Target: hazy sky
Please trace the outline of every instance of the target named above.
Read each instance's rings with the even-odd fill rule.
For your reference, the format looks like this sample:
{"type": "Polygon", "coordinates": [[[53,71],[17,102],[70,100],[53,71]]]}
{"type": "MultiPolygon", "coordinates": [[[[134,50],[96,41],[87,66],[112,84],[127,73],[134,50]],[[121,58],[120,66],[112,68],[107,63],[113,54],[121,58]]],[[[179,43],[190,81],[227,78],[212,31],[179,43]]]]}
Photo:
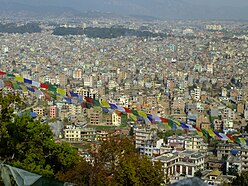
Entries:
{"type": "Polygon", "coordinates": [[[210,19],[214,18],[221,19],[248,19],[248,0],[0,0],[0,2],[16,2],[36,6],[40,6],[49,5],[55,6],[70,7],[76,9],[80,11],[95,11],[110,12],[125,15],[135,14],[140,15],[146,15],[163,18],[169,18],[204,19],[202,18],[210,19]]]}

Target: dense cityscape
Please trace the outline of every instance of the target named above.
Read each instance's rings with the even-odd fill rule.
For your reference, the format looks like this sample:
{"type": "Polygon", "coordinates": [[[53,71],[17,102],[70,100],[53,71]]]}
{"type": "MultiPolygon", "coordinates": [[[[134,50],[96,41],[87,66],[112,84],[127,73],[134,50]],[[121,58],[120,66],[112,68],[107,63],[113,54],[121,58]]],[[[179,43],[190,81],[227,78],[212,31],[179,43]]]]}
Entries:
{"type": "Polygon", "coordinates": [[[13,103],[13,113],[20,116],[30,113],[35,121],[40,121],[40,125],[48,124],[53,132],[53,137],[56,143],[67,143],[77,149],[77,153],[87,161],[94,164],[92,152],[96,153],[100,145],[115,136],[127,137],[133,140],[136,149],[140,156],[145,156],[153,163],[158,162],[162,163],[163,178],[163,185],[171,184],[187,178],[199,177],[206,185],[231,185],[236,178],[241,179],[243,173],[248,170],[248,69],[248,22],[228,21],[172,21],[111,18],[101,17],[95,18],[45,19],[41,21],[35,20],[29,21],[20,19],[2,18],[0,26],[0,80],[1,94],[6,95],[11,94],[18,95],[24,103],[21,107],[16,107],[13,103]]]}

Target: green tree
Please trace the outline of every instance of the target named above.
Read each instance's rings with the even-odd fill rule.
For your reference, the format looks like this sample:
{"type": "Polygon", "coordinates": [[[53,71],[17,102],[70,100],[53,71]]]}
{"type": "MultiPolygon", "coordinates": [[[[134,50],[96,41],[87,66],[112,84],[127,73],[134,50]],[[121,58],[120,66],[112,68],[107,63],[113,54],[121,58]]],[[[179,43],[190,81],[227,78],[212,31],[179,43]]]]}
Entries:
{"type": "Polygon", "coordinates": [[[232,165],[233,166],[229,167],[228,171],[228,175],[238,176],[238,165],[234,165],[236,164],[232,165]]]}
{"type": "Polygon", "coordinates": [[[201,170],[197,170],[194,175],[197,177],[201,178],[202,177],[202,173],[201,170]]]}
{"type": "Polygon", "coordinates": [[[85,162],[80,162],[85,166],[79,166],[77,165],[68,172],[59,172],[59,178],[64,181],[72,182],[80,185],[79,180],[83,180],[81,185],[121,185],[140,185],[138,186],[147,185],[160,185],[163,181],[163,176],[162,165],[159,163],[152,164],[152,162],[145,157],[139,155],[134,146],[132,139],[125,137],[120,136],[116,136],[109,139],[110,140],[103,141],[95,153],[92,153],[92,164],[88,164],[85,162]],[[74,182],[74,180],[78,180],[78,182],[74,182]]]}
{"type": "Polygon", "coordinates": [[[239,174],[236,178],[235,180],[234,178],[232,185],[235,186],[247,186],[248,184],[248,171],[244,172],[242,172],[240,176],[239,174]]]}
{"type": "Polygon", "coordinates": [[[26,170],[32,172],[47,176],[53,176],[59,171],[67,169],[77,162],[78,158],[77,151],[68,145],[63,143],[59,144],[55,143],[53,138],[53,134],[50,128],[47,124],[41,124],[39,120],[35,120],[28,115],[16,116],[18,115],[12,114],[14,110],[11,105],[16,104],[21,101],[18,96],[8,95],[5,96],[1,94],[0,97],[1,110],[0,113],[0,147],[0,161],[26,170]]]}

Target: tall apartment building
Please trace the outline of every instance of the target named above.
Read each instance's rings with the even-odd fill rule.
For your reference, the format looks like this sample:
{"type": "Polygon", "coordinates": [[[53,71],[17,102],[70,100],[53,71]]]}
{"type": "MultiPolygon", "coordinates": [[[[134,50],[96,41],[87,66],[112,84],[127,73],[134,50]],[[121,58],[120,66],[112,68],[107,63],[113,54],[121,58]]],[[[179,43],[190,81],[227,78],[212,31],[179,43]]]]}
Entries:
{"type": "Polygon", "coordinates": [[[120,126],[121,124],[121,116],[120,116],[114,112],[112,114],[112,124],[115,126],[120,126]]]}
{"type": "Polygon", "coordinates": [[[156,131],[152,130],[144,129],[136,129],[135,132],[135,146],[138,150],[142,145],[143,143],[144,145],[146,141],[150,140],[154,140],[156,136],[156,131]]]}
{"type": "Polygon", "coordinates": [[[208,144],[206,143],[204,143],[203,138],[200,136],[188,136],[185,140],[185,149],[187,150],[191,150],[201,152],[207,152],[208,148],[208,144]]]}
{"type": "Polygon", "coordinates": [[[49,112],[50,119],[51,118],[56,118],[57,116],[57,107],[55,106],[51,106],[49,112]]]}

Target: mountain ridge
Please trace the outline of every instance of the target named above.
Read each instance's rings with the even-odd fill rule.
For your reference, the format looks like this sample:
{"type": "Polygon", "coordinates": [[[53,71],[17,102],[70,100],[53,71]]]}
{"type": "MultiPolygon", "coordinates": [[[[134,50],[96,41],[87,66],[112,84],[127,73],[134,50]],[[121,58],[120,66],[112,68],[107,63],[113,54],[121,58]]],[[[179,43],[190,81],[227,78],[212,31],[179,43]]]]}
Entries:
{"type": "MultiPolygon", "coordinates": [[[[0,15],[10,15],[24,13],[31,16],[48,16],[52,15],[57,16],[79,16],[83,17],[87,15],[87,12],[95,11],[99,13],[106,14],[105,12],[109,12],[109,14],[124,16],[134,15],[137,17],[141,16],[146,17],[150,17],[162,19],[201,19],[206,20],[210,19],[219,20],[248,20],[248,6],[232,6],[229,4],[225,3],[218,5],[213,5],[213,0],[208,1],[211,3],[194,3],[187,0],[124,0],[93,0],[89,1],[71,0],[71,3],[65,0],[44,0],[38,3],[30,0],[23,0],[22,3],[12,0],[0,0],[1,5],[0,8],[0,15]]],[[[217,0],[221,3],[225,1],[217,0]]]]}

